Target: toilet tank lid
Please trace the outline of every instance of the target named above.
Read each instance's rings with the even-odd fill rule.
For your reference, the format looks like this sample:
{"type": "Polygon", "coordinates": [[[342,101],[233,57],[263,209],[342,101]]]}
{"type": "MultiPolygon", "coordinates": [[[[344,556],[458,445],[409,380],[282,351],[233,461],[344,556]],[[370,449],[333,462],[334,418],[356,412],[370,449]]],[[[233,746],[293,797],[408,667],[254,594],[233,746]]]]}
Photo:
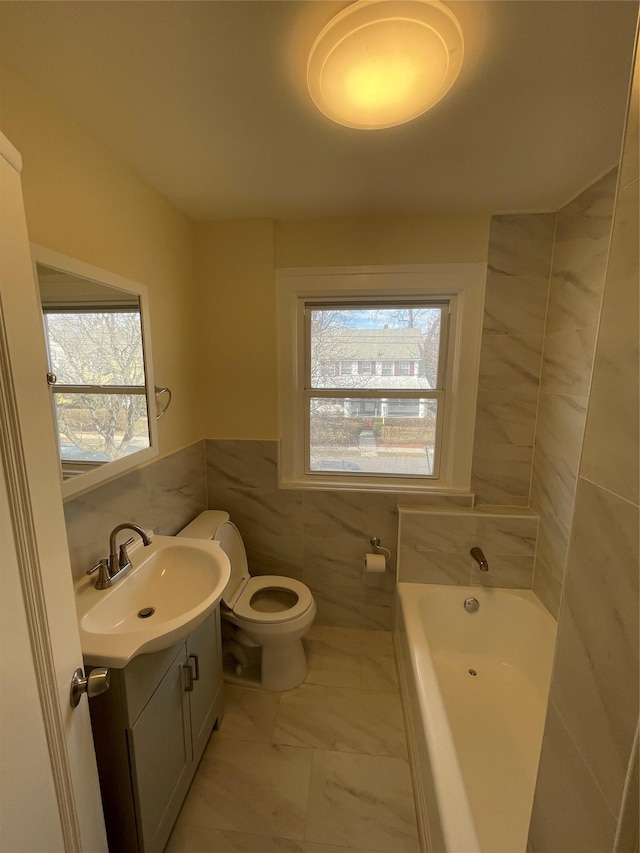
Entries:
{"type": "Polygon", "coordinates": [[[228,521],[230,517],[228,512],[217,510],[208,510],[202,512],[192,521],[175,535],[198,539],[213,539],[220,525],[228,521]]]}

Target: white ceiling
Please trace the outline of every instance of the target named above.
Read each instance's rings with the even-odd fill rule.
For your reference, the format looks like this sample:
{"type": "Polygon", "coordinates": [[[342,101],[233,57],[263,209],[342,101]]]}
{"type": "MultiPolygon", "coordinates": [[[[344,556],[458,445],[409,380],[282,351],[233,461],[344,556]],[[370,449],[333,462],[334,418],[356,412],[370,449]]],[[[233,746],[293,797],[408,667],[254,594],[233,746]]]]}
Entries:
{"type": "Polygon", "coordinates": [[[635,0],[455,0],[446,3],[458,17],[465,35],[465,62],[455,87],[430,113],[398,128],[366,132],[336,126],[314,109],[305,87],[306,58],[313,40],[326,21],[347,4],[341,0],[173,0],[138,2],[21,2],[0,2],[0,57],[38,87],[53,102],[194,220],[260,217],[291,218],[556,209],[614,164],[619,154],[637,9],[635,0]]]}

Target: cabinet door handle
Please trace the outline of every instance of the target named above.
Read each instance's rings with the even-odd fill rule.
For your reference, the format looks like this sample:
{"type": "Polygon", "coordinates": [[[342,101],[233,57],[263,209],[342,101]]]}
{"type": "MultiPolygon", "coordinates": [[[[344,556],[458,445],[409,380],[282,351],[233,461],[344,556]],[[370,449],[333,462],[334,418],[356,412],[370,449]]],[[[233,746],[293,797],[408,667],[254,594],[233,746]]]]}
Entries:
{"type": "Polygon", "coordinates": [[[185,692],[192,692],[194,688],[194,682],[192,666],[189,664],[182,665],[182,669],[186,676],[186,681],[185,692]]]}
{"type": "Polygon", "coordinates": [[[200,678],[199,667],[199,659],[197,654],[190,654],[189,657],[190,662],[192,660],[194,664],[193,680],[197,682],[200,678]]]}

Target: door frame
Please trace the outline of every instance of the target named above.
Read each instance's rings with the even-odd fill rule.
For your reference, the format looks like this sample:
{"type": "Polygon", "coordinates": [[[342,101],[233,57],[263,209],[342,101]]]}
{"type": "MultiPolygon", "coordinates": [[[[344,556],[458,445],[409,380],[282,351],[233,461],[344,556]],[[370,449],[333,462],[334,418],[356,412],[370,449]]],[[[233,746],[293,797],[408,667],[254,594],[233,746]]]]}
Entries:
{"type": "MultiPolygon", "coordinates": [[[[0,132],[0,215],[2,219],[2,241],[0,257],[0,459],[4,472],[15,551],[33,665],[65,850],[80,853],[106,850],[106,839],[87,701],[73,711],[69,702],[69,689],[72,673],[82,660],[66,534],[53,420],[46,383],[46,360],[20,181],[21,155],[0,132]]],[[[19,685],[10,685],[11,690],[19,691],[19,685]]]]}

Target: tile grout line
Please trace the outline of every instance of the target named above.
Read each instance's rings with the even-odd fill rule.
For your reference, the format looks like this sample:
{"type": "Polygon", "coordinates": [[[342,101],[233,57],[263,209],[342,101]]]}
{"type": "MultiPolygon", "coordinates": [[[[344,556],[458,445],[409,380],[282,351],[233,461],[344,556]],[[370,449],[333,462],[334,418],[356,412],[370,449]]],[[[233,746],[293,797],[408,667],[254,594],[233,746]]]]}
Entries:
{"type": "Polygon", "coordinates": [[[313,776],[316,753],[316,748],[312,748],[311,762],[310,767],[309,780],[307,788],[307,792],[305,812],[303,834],[303,839],[305,843],[307,842],[312,843],[308,837],[309,809],[310,801],[311,785],[313,776]]]}

